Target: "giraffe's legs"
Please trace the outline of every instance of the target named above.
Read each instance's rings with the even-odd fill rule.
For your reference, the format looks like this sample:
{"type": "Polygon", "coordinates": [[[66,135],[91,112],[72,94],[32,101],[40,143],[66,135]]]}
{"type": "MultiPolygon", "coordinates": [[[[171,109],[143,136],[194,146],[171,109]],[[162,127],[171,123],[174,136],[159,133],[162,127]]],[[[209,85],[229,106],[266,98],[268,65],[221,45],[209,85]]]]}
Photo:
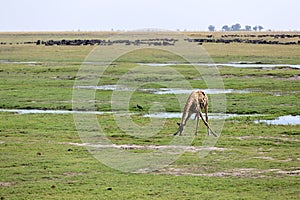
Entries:
{"type": "Polygon", "coordinates": [[[176,135],[179,133],[179,135],[180,137],[182,133],[185,125],[186,125],[187,120],[191,117],[192,113],[190,112],[188,112],[186,118],[183,118],[182,122],[180,124],[178,129],[176,133],[173,134],[176,135]]]}
{"type": "Polygon", "coordinates": [[[217,137],[217,134],[212,130],[207,122],[204,118],[200,109],[199,114],[200,116],[205,125],[208,129],[208,134],[211,133],[216,137],[217,137]]]}
{"type": "Polygon", "coordinates": [[[199,122],[199,116],[200,115],[196,114],[195,118],[197,118],[196,126],[195,135],[197,135],[199,122]]]}

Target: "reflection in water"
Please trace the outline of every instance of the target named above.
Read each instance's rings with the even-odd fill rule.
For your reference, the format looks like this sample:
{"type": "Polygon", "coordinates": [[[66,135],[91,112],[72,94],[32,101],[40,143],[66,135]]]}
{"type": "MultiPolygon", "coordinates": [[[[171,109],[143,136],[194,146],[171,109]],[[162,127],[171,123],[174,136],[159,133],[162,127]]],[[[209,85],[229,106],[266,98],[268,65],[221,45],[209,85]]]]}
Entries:
{"type": "Polygon", "coordinates": [[[110,112],[92,111],[82,111],[64,110],[48,110],[30,109],[0,109],[0,112],[8,112],[20,114],[103,114],[112,113],[110,112]]]}
{"type": "Polygon", "coordinates": [[[289,115],[285,116],[281,116],[275,119],[271,120],[256,120],[253,122],[258,123],[264,123],[274,125],[299,125],[300,123],[300,115],[292,116],[293,115],[289,115]]]}
{"type": "Polygon", "coordinates": [[[74,88],[84,89],[88,89],[103,90],[113,90],[113,91],[122,89],[123,90],[128,90],[128,88],[123,87],[119,85],[102,85],[98,86],[75,86],[74,88]]]}
{"type": "MultiPolygon", "coordinates": [[[[182,117],[182,113],[168,112],[164,112],[160,113],[148,114],[144,115],[144,117],[157,118],[180,118],[182,117]]],[[[257,115],[245,115],[233,114],[215,113],[209,113],[208,115],[210,119],[226,119],[234,117],[242,117],[259,116],[257,115]]],[[[193,119],[194,117],[194,115],[190,117],[193,119]]]]}
{"type": "MultiPolygon", "coordinates": [[[[86,111],[66,110],[49,110],[29,109],[0,109],[0,112],[7,112],[21,114],[92,114],[96,115],[109,114],[119,114],[114,112],[90,111],[86,111]]],[[[275,125],[299,125],[300,123],[300,115],[293,116],[289,115],[285,116],[281,116],[273,120],[254,120],[254,123],[263,123],[275,125]]],[[[253,114],[255,115],[247,114],[244,115],[240,114],[235,114],[213,113],[209,113],[209,118],[212,119],[227,119],[235,117],[248,117],[263,116],[261,115],[253,114]]],[[[160,112],[162,113],[158,113],[146,114],[142,116],[144,117],[155,118],[180,118],[182,117],[182,113],[170,112],[160,112]]],[[[195,116],[190,117],[193,119],[194,117],[195,116]]],[[[133,113],[128,113],[131,114],[135,114],[133,113]]]]}
{"type": "MultiPolygon", "coordinates": [[[[161,88],[157,90],[150,93],[157,94],[190,94],[191,92],[197,90],[195,89],[190,89],[192,90],[185,89],[167,88],[161,88]]],[[[249,93],[251,92],[247,90],[243,90],[225,89],[203,89],[203,91],[207,94],[223,94],[236,93],[238,94],[249,93]]]]}
{"type": "Polygon", "coordinates": [[[173,63],[138,63],[138,64],[147,66],[158,67],[170,66],[183,65],[205,66],[209,66],[208,67],[212,66],[214,67],[219,66],[223,66],[239,68],[268,68],[283,67],[287,67],[291,68],[300,69],[300,65],[286,64],[273,64],[253,63],[241,62],[238,62],[234,63],[191,63],[187,64],[173,63]]]}
{"type": "MultiPolygon", "coordinates": [[[[91,111],[86,111],[66,110],[49,110],[29,109],[0,109],[0,112],[8,112],[20,114],[95,114],[99,115],[106,114],[119,114],[115,112],[111,112],[91,111]]],[[[181,118],[182,113],[170,112],[162,112],[160,113],[146,114],[142,116],[144,117],[157,118],[181,118]]],[[[225,119],[233,117],[253,116],[258,116],[256,115],[245,115],[231,114],[213,113],[209,113],[210,120],[211,119],[225,119]]],[[[130,115],[135,113],[127,113],[130,114],[130,115]]],[[[126,114],[124,113],[118,113],[121,114],[126,114]]]]}
{"type": "MultiPolygon", "coordinates": [[[[160,88],[156,89],[152,88],[147,88],[149,89],[138,89],[138,91],[149,92],[153,94],[189,94],[193,91],[198,90],[196,89],[192,89],[172,88],[160,88]]],[[[136,90],[133,88],[129,88],[125,86],[119,85],[101,85],[99,86],[76,86],[76,88],[83,89],[105,90],[118,91],[132,91],[136,90]]],[[[226,94],[233,93],[240,94],[248,93],[252,92],[248,90],[243,90],[225,89],[203,89],[203,91],[207,94],[226,94]]]]}

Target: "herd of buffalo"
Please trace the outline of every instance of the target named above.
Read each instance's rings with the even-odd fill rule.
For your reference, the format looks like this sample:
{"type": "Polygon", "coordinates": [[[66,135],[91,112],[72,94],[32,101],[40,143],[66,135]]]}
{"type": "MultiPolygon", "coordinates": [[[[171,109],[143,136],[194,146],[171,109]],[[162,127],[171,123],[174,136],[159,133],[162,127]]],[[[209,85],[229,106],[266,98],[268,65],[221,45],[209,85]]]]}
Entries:
{"type": "Polygon", "coordinates": [[[187,41],[192,42],[197,42],[198,44],[207,43],[223,43],[227,44],[232,43],[241,43],[262,44],[266,44],[293,45],[300,45],[300,34],[263,34],[259,35],[251,34],[230,34],[226,35],[222,35],[221,38],[214,38],[213,35],[208,35],[205,37],[194,39],[186,39],[187,41]]]}
{"type": "MultiPolygon", "coordinates": [[[[224,34],[217,38],[212,35],[204,35],[199,38],[197,35],[198,38],[189,38],[184,41],[190,42],[194,42],[201,46],[204,43],[223,43],[227,44],[232,43],[241,43],[262,44],[285,45],[300,45],[300,34],[247,34],[224,34]]],[[[58,40],[46,40],[48,41],[39,40],[32,42],[21,42],[15,44],[32,44],[50,46],[56,45],[59,46],[64,46],[71,45],[69,46],[92,45],[102,45],[104,46],[120,44],[125,45],[145,45],[152,46],[150,45],[159,46],[167,46],[171,45],[174,46],[179,39],[167,38],[154,38],[152,39],[120,40],[86,39],[78,39],[70,40],[66,39],[58,40]]],[[[13,43],[0,42],[0,45],[5,45],[9,44],[12,45],[13,43]]]]}
{"type": "MultiPolygon", "coordinates": [[[[144,39],[138,40],[140,39],[134,40],[111,40],[91,39],[79,39],[69,40],[65,39],[61,40],[49,40],[45,41],[41,40],[38,40],[34,42],[30,42],[18,43],[19,44],[32,44],[50,46],[56,45],[59,46],[71,46],[92,45],[96,45],[109,46],[118,44],[129,45],[147,45],[152,46],[150,45],[159,46],[167,46],[172,45],[173,47],[178,40],[179,39],[171,39],[165,38],[161,39],[158,38],[154,39],[144,39]]],[[[7,44],[1,42],[0,44],[7,44]]]]}

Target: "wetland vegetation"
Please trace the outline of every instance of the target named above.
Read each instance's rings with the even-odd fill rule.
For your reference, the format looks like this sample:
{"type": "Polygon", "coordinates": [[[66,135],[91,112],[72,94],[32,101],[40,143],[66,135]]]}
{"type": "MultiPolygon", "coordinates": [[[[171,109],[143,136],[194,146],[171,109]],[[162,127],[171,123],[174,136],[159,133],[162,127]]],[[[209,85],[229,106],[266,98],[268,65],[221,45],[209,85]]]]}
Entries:
{"type": "MultiPolygon", "coordinates": [[[[178,72],[190,84],[192,89],[223,89],[233,91],[248,91],[226,93],[226,114],[241,114],[225,119],[222,133],[214,147],[206,157],[200,158],[198,150],[185,152],[175,162],[164,168],[153,172],[131,173],[122,172],[109,168],[94,158],[83,144],[75,126],[72,113],[67,112],[63,114],[43,113],[20,114],[16,112],[0,112],[0,159],[0,199],[7,199],[150,199],[298,199],[300,195],[299,191],[300,161],[299,145],[300,139],[300,122],[293,125],[283,125],[265,124],[263,120],[271,120],[281,116],[299,116],[300,98],[300,69],[287,67],[286,64],[300,65],[300,45],[281,45],[238,43],[223,44],[215,43],[204,43],[200,45],[206,50],[216,65],[219,74],[205,74],[205,69],[202,75],[209,77],[220,76],[225,88],[208,88],[207,84],[195,69],[183,62],[182,58],[168,52],[154,50],[150,48],[124,55],[108,65],[97,85],[101,89],[89,88],[81,88],[82,91],[93,90],[95,95],[92,103],[95,111],[105,112],[97,115],[97,119],[107,136],[114,144],[140,147],[123,149],[137,154],[152,151],[148,147],[168,145],[177,127],[178,118],[167,118],[161,130],[151,137],[135,137],[127,134],[118,127],[111,112],[124,112],[123,108],[112,107],[111,97],[115,88],[104,89],[99,86],[116,86],[124,74],[131,72],[130,77],[137,83],[142,82],[149,78],[149,82],[132,93],[128,109],[134,122],[142,126],[149,124],[150,119],[145,117],[154,102],[159,102],[165,112],[178,113],[182,111],[178,101],[178,97],[187,99],[188,94],[160,93],[152,92],[162,90],[166,84],[175,85],[177,80],[161,66],[152,71],[158,78],[150,78],[146,72],[135,75],[134,69],[144,67],[139,63],[176,63],[168,68],[178,72]],[[230,62],[260,63],[279,64],[272,68],[257,67],[249,68],[237,68],[221,65],[230,62]],[[143,110],[137,110],[137,104],[142,105],[143,110]]],[[[82,62],[96,46],[46,46],[31,44],[18,44],[26,41],[74,39],[106,39],[114,33],[0,33],[0,42],[13,43],[0,46],[0,108],[3,109],[85,111],[85,107],[76,107],[72,105],[75,82],[86,77],[78,77],[78,72],[82,66],[82,62]]],[[[201,123],[198,134],[191,143],[192,148],[201,148],[206,135],[206,128],[201,123]]],[[[197,38],[211,34],[220,37],[219,33],[188,33],[189,37],[197,38]]],[[[210,98],[220,98],[225,94],[214,93],[208,94],[210,98]]],[[[210,107],[209,112],[223,110],[210,107]]],[[[211,119],[214,124],[220,119],[211,119]]],[[[201,69],[210,68],[204,65],[201,69]]],[[[196,123],[190,119],[191,124],[196,123]]]]}

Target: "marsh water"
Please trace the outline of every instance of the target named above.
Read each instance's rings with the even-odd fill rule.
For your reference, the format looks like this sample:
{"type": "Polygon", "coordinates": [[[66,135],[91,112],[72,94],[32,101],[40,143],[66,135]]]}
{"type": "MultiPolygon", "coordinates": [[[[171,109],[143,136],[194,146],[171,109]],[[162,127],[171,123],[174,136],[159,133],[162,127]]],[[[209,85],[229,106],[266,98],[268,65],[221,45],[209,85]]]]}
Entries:
{"type": "MultiPolygon", "coordinates": [[[[242,68],[264,68],[287,67],[296,69],[300,69],[300,65],[298,64],[294,65],[290,64],[268,64],[252,63],[239,62],[235,63],[197,63],[191,64],[169,63],[138,63],[136,64],[154,67],[159,67],[179,65],[188,65],[211,66],[224,66],[242,68]]],[[[7,112],[21,114],[93,114],[100,115],[109,113],[112,114],[112,112],[90,111],[63,110],[51,110],[29,109],[0,109],[0,112],[7,112]]],[[[289,115],[285,116],[281,116],[275,119],[269,120],[254,120],[254,123],[264,123],[274,125],[300,125],[300,115],[293,116],[289,115]]],[[[139,89],[139,91],[152,93],[153,94],[189,94],[196,89],[169,88],[149,88],[147,89],[139,89]]],[[[98,86],[74,86],[74,88],[84,89],[105,90],[109,90],[114,91],[118,90],[127,91],[134,91],[135,89],[120,85],[102,85],[98,86]]],[[[226,94],[235,93],[240,94],[252,92],[249,90],[221,89],[204,89],[204,92],[208,94],[226,94]]],[[[157,118],[181,118],[182,113],[168,112],[162,112],[164,113],[145,114],[144,117],[157,118]]],[[[243,115],[235,114],[213,113],[209,114],[210,119],[227,119],[237,117],[258,116],[256,115],[243,115]]],[[[40,64],[37,62],[13,62],[4,60],[0,60],[0,63],[25,64],[33,65],[36,64],[40,64]]],[[[273,95],[280,96],[277,93],[273,95]]]]}
{"type": "MultiPolygon", "coordinates": [[[[30,109],[0,109],[0,112],[6,112],[20,114],[90,114],[99,115],[108,114],[112,114],[114,113],[112,112],[90,111],[86,111],[66,110],[50,110],[30,109]]],[[[264,123],[274,125],[300,125],[300,115],[292,116],[293,115],[289,115],[285,116],[281,116],[275,119],[269,120],[254,120],[254,123],[264,123]]],[[[227,119],[241,117],[258,117],[263,115],[239,114],[215,113],[209,113],[209,118],[212,119],[227,119]]],[[[182,114],[183,113],[171,112],[162,112],[160,113],[144,114],[143,117],[156,118],[181,118],[182,114]]],[[[137,114],[135,113],[128,113],[131,114],[137,114]]],[[[113,114],[118,114],[119,113],[115,113],[113,114]]]]}
{"type": "MultiPolygon", "coordinates": [[[[153,94],[190,94],[191,92],[196,90],[197,89],[192,89],[172,88],[149,88],[147,89],[139,89],[139,91],[152,93],[153,94]]],[[[86,89],[103,90],[122,91],[134,91],[135,89],[120,85],[102,85],[98,86],[76,86],[73,88],[82,89],[86,89]]],[[[248,90],[244,90],[226,89],[203,89],[203,91],[207,94],[220,94],[239,93],[237,94],[249,93],[252,91],[248,90]]]]}
{"type": "MultiPolygon", "coordinates": [[[[189,94],[193,91],[195,91],[195,89],[188,89],[170,88],[160,88],[156,90],[153,90],[152,94],[189,94]]],[[[236,93],[240,94],[245,93],[249,93],[251,92],[247,90],[243,90],[225,89],[203,89],[203,91],[207,94],[223,94],[236,93]]]]}
{"type": "MultiPolygon", "coordinates": [[[[259,116],[261,115],[254,115],[248,114],[250,115],[245,114],[245,115],[240,114],[236,114],[216,113],[209,113],[208,115],[210,119],[227,119],[235,117],[259,116]]],[[[160,113],[148,114],[144,115],[144,117],[157,118],[180,118],[182,117],[182,113],[170,112],[162,112],[160,113]]],[[[193,118],[194,116],[190,117],[193,118]]]]}
{"type": "Polygon", "coordinates": [[[179,65],[185,65],[204,66],[210,66],[215,67],[222,66],[240,68],[266,68],[285,67],[299,69],[300,69],[300,64],[271,64],[257,63],[239,62],[235,62],[231,63],[190,63],[186,64],[174,63],[138,63],[138,64],[147,66],[158,67],[170,66],[179,65]]]}
{"type": "Polygon", "coordinates": [[[92,111],[85,111],[67,110],[50,110],[32,109],[0,109],[0,112],[5,112],[21,114],[95,114],[100,115],[108,113],[112,113],[110,112],[92,111]]]}
{"type": "MultiPolygon", "coordinates": [[[[177,62],[171,63],[137,63],[137,64],[146,66],[157,67],[180,65],[209,66],[217,67],[218,66],[223,66],[239,68],[266,68],[285,67],[297,69],[300,69],[300,64],[275,64],[259,63],[255,63],[247,62],[239,61],[241,62],[223,63],[175,63],[177,62]]],[[[21,61],[16,61],[0,60],[0,63],[15,64],[25,64],[32,65],[41,64],[41,62],[33,61],[25,61],[27,62],[21,61]]],[[[95,65],[99,64],[103,64],[103,62],[85,62],[82,64],[91,64],[95,65]]],[[[104,62],[104,64],[110,64],[105,62],[104,62]]]]}
{"type": "Polygon", "coordinates": [[[255,120],[254,123],[264,123],[272,125],[299,125],[300,123],[300,115],[292,116],[293,115],[288,115],[286,116],[281,116],[275,119],[269,120],[255,120]]]}

